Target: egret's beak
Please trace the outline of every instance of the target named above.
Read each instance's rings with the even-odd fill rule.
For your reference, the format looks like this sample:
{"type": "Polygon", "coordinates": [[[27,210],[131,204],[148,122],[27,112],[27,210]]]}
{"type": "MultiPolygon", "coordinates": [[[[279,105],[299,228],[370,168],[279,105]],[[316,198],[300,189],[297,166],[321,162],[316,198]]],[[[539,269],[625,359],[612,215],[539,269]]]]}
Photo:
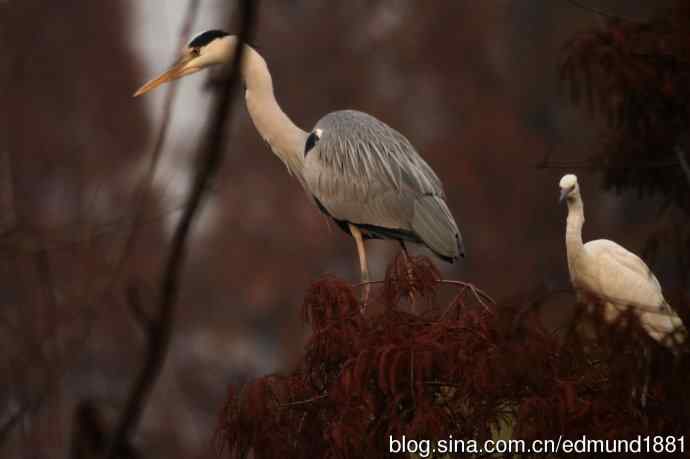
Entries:
{"type": "Polygon", "coordinates": [[[564,198],[565,200],[570,191],[570,189],[561,189],[559,201],[559,203],[563,202],[564,198]]]}
{"type": "Polygon", "coordinates": [[[198,72],[201,68],[194,65],[190,65],[192,60],[195,59],[191,56],[185,55],[178,60],[174,65],[165,72],[157,77],[149,81],[142,86],[134,93],[133,98],[144,94],[156,88],[161,85],[180,78],[190,74],[198,72]]]}

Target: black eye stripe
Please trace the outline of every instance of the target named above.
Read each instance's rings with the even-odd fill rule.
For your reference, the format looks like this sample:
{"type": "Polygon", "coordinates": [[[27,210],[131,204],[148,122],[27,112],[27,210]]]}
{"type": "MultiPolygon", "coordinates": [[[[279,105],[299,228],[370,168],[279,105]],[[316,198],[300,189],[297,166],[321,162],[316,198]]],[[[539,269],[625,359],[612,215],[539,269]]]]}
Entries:
{"type": "Polygon", "coordinates": [[[305,149],[304,153],[306,158],[307,153],[315,146],[319,139],[319,138],[315,132],[311,132],[306,141],[305,145],[305,149]]]}

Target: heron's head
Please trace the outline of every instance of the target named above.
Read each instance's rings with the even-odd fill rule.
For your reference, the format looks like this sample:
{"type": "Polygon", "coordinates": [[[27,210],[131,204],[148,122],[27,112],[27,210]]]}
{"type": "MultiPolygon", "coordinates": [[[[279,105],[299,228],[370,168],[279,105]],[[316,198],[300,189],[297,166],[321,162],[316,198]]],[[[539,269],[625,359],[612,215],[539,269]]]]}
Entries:
{"type": "Polygon", "coordinates": [[[146,83],[135,92],[135,97],[146,93],[166,83],[200,71],[211,66],[228,62],[232,60],[238,41],[237,37],[220,30],[209,30],[195,36],[183,49],[179,58],[167,71],[146,83]]]}
{"type": "Polygon", "coordinates": [[[579,187],[577,177],[573,174],[567,174],[562,177],[559,183],[560,191],[560,199],[561,203],[565,198],[570,202],[576,199],[579,194],[579,187]]]}

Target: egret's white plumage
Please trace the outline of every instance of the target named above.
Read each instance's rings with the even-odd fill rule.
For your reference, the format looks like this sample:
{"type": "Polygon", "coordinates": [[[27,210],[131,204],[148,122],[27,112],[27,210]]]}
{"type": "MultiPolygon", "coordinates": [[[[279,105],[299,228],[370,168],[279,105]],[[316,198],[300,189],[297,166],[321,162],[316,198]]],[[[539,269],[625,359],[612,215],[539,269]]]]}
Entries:
{"type": "Polygon", "coordinates": [[[582,230],[584,220],[583,204],[576,175],[568,174],[560,180],[561,198],[567,200],[568,210],[565,241],[566,239],[567,258],[571,281],[579,299],[584,303],[601,305],[604,309],[604,316],[607,321],[614,321],[623,312],[631,308],[639,318],[641,324],[650,337],[672,348],[686,339],[687,333],[680,318],[665,300],[658,280],[645,263],[639,257],[613,241],[603,239],[591,241],[583,245],[582,230]]]}
{"type": "MultiPolygon", "coordinates": [[[[434,172],[402,134],[372,116],[353,110],[345,110],[329,113],[320,120],[312,131],[308,133],[296,126],[282,110],[275,99],[271,76],[264,58],[251,47],[245,45],[241,72],[246,86],[245,97],[248,110],[256,129],[323,211],[335,220],[340,227],[356,239],[363,279],[367,281],[368,271],[363,240],[369,238],[385,238],[411,242],[424,244],[442,259],[451,262],[464,254],[460,232],[446,202],[442,184],[434,172]]],[[[163,74],[142,86],[134,95],[141,95],[164,83],[194,73],[212,65],[230,62],[238,45],[237,37],[215,30],[202,33],[191,41],[176,64],[163,74]]]]}

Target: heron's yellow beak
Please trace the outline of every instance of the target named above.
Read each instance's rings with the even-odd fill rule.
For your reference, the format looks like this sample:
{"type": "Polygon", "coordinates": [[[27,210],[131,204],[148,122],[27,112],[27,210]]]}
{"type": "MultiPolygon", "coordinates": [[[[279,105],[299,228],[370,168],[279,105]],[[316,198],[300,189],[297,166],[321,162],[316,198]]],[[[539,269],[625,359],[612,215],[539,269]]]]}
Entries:
{"type": "Polygon", "coordinates": [[[192,65],[193,57],[188,55],[185,55],[178,60],[175,64],[165,72],[157,77],[149,81],[139,88],[132,96],[135,97],[142,95],[166,83],[183,77],[190,74],[198,72],[202,68],[192,65]]]}

